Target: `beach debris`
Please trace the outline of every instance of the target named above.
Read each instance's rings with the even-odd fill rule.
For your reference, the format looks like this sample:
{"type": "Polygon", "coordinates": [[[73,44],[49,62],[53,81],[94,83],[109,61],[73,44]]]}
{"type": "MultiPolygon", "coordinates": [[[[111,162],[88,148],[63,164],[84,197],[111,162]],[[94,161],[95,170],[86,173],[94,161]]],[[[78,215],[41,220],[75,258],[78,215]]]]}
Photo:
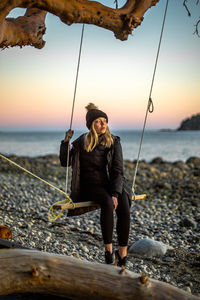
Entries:
{"type": "Polygon", "coordinates": [[[9,227],[8,227],[4,225],[0,225],[0,238],[3,239],[11,239],[12,237],[12,233],[9,227]]]}

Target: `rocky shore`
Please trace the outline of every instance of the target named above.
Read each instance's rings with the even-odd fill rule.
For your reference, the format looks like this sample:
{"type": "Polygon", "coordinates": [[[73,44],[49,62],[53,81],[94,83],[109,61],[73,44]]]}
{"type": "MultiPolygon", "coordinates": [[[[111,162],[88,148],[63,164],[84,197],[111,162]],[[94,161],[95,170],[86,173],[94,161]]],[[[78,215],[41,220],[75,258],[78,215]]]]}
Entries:
{"type": "MultiPolygon", "coordinates": [[[[179,161],[172,163],[163,161],[162,158],[156,158],[150,163],[140,161],[136,184],[136,194],[147,194],[147,198],[143,200],[136,200],[131,207],[131,224],[129,245],[143,238],[148,238],[160,241],[172,247],[164,256],[149,258],[129,253],[127,269],[137,273],[142,272],[151,278],[157,279],[166,282],[183,289],[196,295],[200,295],[200,158],[192,157],[185,162],[179,161]]],[[[70,255],[82,259],[103,263],[104,255],[99,218],[99,210],[71,218],[67,218],[66,214],[53,223],[48,220],[48,210],[53,203],[64,199],[63,195],[44,183],[34,178],[0,158],[0,224],[6,225],[11,228],[13,234],[12,241],[29,248],[65,255],[70,255]]],[[[65,169],[60,166],[57,155],[49,155],[42,157],[33,158],[10,156],[12,160],[51,183],[61,189],[65,187],[65,169]]],[[[130,181],[133,177],[135,162],[125,161],[124,166],[125,175],[130,181]]],[[[116,233],[114,233],[114,244],[116,249],[116,233]]]]}

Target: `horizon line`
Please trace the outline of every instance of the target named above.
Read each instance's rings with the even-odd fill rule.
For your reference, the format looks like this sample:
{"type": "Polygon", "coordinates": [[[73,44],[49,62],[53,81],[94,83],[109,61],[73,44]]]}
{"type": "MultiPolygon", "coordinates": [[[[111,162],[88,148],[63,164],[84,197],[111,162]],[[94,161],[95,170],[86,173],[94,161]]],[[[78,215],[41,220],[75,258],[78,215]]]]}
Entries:
{"type": "MultiPolygon", "coordinates": [[[[0,133],[13,132],[66,132],[67,130],[68,129],[62,128],[23,128],[0,128],[0,133]]],[[[141,128],[113,128],[109,131],[121,131],[119,132],[128,131],[141,131],[143,130],[142,126],[141,128]]],[[[177,131],[178,128],[146,128],[145,131],[177,131]]],[[[73,129],[76,132],[88,132],[88,129],[84,128],[75,129],[77,128],[73,129]]]]}

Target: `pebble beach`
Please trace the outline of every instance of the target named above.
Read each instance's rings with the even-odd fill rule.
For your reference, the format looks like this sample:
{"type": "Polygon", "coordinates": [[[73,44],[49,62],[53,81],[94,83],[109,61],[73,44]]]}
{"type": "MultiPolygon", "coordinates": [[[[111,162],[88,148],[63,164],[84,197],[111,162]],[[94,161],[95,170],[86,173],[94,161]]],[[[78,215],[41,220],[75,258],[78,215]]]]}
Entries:
{"type": "MultiPolygon", "coordinates": [[[[163,281],[185,290],[192,294],[200,296],[200,157],[191,157],[186,161],[166,162],[160,156],[150,162],[140,161],[136,182],[136,194],[147,194],[147,199],[134,201],[131,208],[131,224],[129,242],[129,246],[140,239],[147,238],[162,242],[173,248],[167,251],[163,257],[146,257],[129,253],[128,258],[127,269],[137,273],[145,273],[148,277],[163,281]]],[[[75,217],[67,217],[67,213],[55,221],[49,221],[48,216],[49,207],[55,202],[64,200],[64,195],[0,158],[0,223],[9,227],[12,232],[12,241],[25,247],[42,251],[71,256],[82,259],[99,263],[104,263],[104,254],[100,224],[100,209],[75,217]]],[[[58,155],[47,155],[33,158],[27,157],[8,156],[10,159],[61,189],[65,189],[65,168],[60,167],[58,155]]],[[[136,161],[124,161],[124,172],[129,181],[133,179],[136,161]]],[[[115,250],[117,247],[116,231],[114,231],[113,242],[115,250]]]]}

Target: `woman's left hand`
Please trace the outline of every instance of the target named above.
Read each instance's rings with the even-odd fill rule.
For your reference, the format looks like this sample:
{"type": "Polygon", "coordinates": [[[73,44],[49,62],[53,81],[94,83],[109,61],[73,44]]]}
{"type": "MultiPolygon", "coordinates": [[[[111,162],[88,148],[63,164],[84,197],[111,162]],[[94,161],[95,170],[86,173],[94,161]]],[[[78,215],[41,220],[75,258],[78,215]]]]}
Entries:
{"type": "Polygon", "coordinates": [[[117,197],[112,196],[113,204],[114,210],[116,210],[118,205],[118,201],[117,197]]]}

